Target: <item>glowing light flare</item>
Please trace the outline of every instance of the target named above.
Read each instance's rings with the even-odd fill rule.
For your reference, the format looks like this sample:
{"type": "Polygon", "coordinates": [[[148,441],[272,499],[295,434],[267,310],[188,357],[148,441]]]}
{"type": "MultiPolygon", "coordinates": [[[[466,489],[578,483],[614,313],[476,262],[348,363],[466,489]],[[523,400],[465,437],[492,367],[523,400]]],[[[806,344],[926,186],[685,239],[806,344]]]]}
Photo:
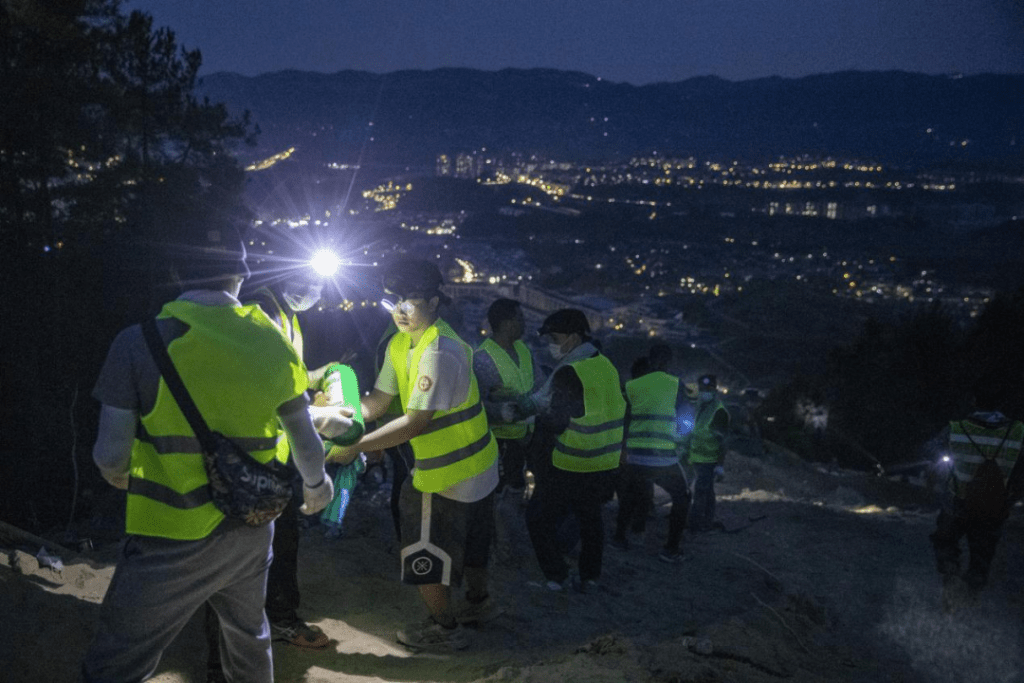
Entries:
{"type": "Polygon", "coordinates": [[[331,277],[337,273],[341,265],[341,261],[337,255],[328,250],[322,250],[315,253],[311,259],[310,264],[317,273],[324,277],[331,277]]]}

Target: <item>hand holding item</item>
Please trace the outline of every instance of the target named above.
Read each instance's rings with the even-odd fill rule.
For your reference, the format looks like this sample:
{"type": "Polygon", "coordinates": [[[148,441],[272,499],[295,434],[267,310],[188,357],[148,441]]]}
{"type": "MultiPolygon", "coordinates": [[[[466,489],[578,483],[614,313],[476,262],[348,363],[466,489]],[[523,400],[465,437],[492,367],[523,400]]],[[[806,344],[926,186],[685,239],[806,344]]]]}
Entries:
{"type": "Polygon", "coordinates": [[[324,471],[322,480],[316,485],[311,487],[304,482],[303,487],[303,497],[304,501],[300,509],[303,514],[310,515],[318,512],[325,508],[331,502],[334,492],[333,482],[326,475],[324,471]]]}
{"type": "Polygon", "coordinates": [[[328,444],[326,462],[347,465],[354,461],[360,452],[358,448],[351,446],[346,447],[328,444]]]}
{"type": "Polygon", "coordinates": [[[328,439],[340,436],[345,433],[352,427],[353,421],[352,417],[354,413],[351,408],[342,406],[318,406],[314,405],[309,407],[309,412],[316,430],[319,434],[328,439]]]}

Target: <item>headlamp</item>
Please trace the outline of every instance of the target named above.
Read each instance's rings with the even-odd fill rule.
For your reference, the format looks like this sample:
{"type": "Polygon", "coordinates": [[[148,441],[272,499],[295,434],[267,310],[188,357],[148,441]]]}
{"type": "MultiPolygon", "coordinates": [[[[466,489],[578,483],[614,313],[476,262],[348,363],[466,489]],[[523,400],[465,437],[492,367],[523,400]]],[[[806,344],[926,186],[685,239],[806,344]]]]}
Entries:
{"type": "Polygon", "coordinates": [[[320,275],[324,277],[329,277],[336,274],[341,264],[341,260],[332,252],[328,250],[322,250],[315,253],[310,260],[310,264],[315,271],[320,275]]]}

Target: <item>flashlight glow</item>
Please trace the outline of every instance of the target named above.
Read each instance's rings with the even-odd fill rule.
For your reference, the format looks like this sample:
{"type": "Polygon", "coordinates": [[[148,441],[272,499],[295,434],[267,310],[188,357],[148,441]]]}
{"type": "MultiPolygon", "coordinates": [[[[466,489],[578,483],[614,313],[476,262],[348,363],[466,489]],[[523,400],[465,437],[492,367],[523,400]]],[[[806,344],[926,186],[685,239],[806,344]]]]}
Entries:
{"type": "Polygon", "coordinates": [[[333,252],[322,250],[313,255],[310,264],[318,274],[325,277],[329,277],[336,274],[341,264],[340,260],[333,252]]]}

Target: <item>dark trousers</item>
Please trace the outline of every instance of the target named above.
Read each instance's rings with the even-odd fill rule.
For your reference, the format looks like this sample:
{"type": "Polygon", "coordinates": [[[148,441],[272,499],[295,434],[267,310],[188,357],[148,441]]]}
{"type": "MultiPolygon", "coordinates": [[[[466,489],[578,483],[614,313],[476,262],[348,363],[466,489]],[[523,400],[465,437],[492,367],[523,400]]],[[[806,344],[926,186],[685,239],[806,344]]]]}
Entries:
{"type": "Polygon", "coordinates": [[[693,498],[689,519],[691,528],[697,531],[706,531],[712,529],[715,517],[715,475],[714,470],[718,463],[693,463],[695,478],[693,498]]]}
{"type": "Polygon", "coordinates": [[[936,529],[930,536],[934,551],[938,572],[943,575],[961,575],[961,554],[960,541],[966,536],[969,553],[968,567],[962,578],[969,587],[978,591],[986,585],[993,558],[1002,533],[1003,521],[977,521],[969,519],[964,513],[960,500],[954,500],[951,505],[945,506],[937,518],[936,529]]]}
{"type": "Polygon", "coordinates": [[[551,467],[538,476],[535,488],[526,511],[526,523],[538,563],[545,577],[550,581],[563,582],[568,578],[568,567],[559,538],[559,530],[570,515],[578,521],[581,546],[578,567],[580,580],[597,580],[601,573],[604,538],[602,507],[614,485],[615,470],[592,473],[574,473],[551,467]]]}
{"type": "Polygon", "coordinates": [[[411,447],[407,442],[385,450],[391,468],[392,478],[391,485],[390,506],[397,542],[401,543],[402,538],[401,529],[401,523],[400,500],[402,487],[410,471],[410,464],[414,456],[411,451],[411,447]]]}
{"type": "Polygon", "coordinates": [[[502,491],[506,486],[515,489],[521,489],[525,487],[525,467],[529,440],[525,439],[497,439],[499,454],[499,480],[498,491],[502,491]]]}
{"type": "Polygon", "coordinates": [[[650,504],[652,485],[657,484],[669,494],[672,504],[669,516],[669,529],[665,549],[670,552],[678,552],[687,520],[690,503],[689,487],[682,467],[678,464],[661,467],[653,467],[627,464],[620,469],[619,502],[615,538],[625,540],[627,529],[639,534],[644,531],[650,504]]]}

